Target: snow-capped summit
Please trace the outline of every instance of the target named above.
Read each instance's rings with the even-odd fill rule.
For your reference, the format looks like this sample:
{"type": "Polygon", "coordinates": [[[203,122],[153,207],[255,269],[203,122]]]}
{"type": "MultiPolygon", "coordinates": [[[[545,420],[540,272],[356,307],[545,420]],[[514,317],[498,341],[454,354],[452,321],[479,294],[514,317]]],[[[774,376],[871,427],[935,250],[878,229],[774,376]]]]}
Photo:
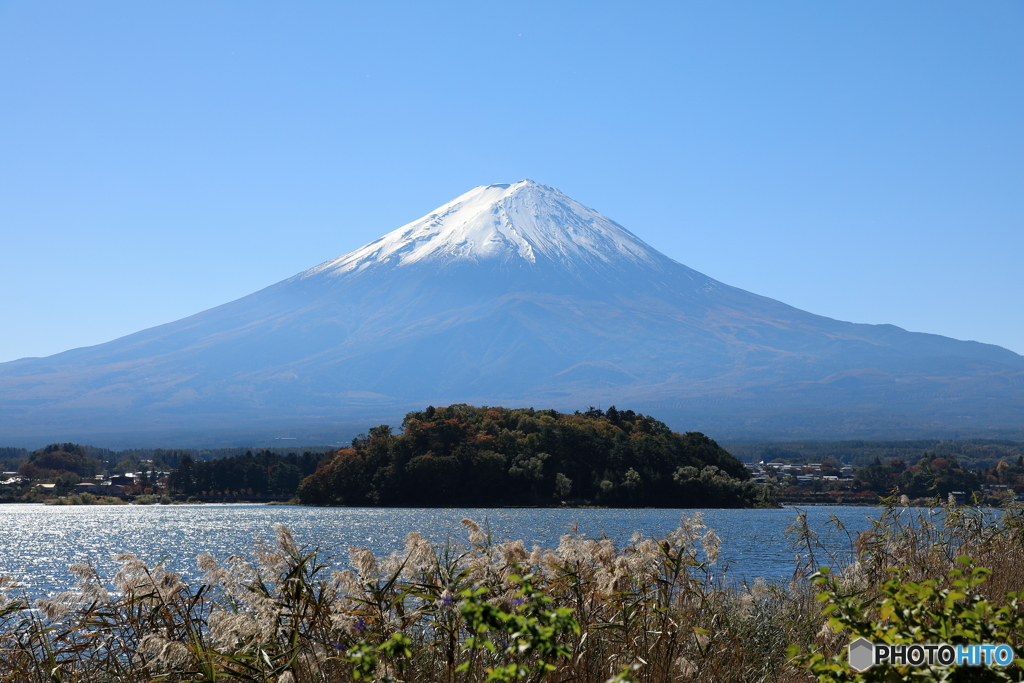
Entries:
{"type": "Polygon", "coordinates": [[[479,186],[452,200],[422,218],[407,224],[356,250],[306,271],[300,277],[319,274],[338,275],[361,271],[376,265],[399,267],[415,263],[432,262],[443,265],[461,262],[520,261],[535,265],[544,260],[577,265],[581,262],[610,264],[624,259],[633,263],[657,265],[665,258],[623,227],[551,187],[527,179],[515,183],[479,186]]]}

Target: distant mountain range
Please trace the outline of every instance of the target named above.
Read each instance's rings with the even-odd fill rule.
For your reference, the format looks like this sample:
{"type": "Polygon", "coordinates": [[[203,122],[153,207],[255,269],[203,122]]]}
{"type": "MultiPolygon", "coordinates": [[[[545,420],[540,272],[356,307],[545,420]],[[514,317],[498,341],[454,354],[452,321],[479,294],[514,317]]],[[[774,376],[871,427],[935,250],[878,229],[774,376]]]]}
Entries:
{"type": "Polygon", "coordinates": [[[283,437],[320,442],[362,425],[398,421],[406,410],[453,403],[576,409],[613,404],[650,413],[674,426],[731,438],[828,438],[1021,434],[1024,423],[1024,357],[997,346],[907,331],[891,325],[854,324],[821,317],[717,281],[662,255],[621,226],[550,187],[526,180],[517,183],[480,186],[362,248],[230,303],[100,345],[0,364],[0,444],[70,439],[161,445],[283,437]]]}

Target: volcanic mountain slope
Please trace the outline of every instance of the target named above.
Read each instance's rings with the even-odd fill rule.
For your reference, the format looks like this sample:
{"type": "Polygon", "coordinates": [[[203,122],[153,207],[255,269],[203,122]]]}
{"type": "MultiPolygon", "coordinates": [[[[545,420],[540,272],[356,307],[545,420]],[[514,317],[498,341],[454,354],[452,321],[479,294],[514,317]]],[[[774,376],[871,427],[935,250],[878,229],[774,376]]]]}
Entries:
{"type": "Polygon", "coordinates": [[[92,347],[0,364],[0,439],[32,435],[69,436],[94,431],[175,434],[212,426],[253,431],[328,425],[339,420],[399,416],[406,408],[453,402],[574,408],[613,403],[646,410],[683,428],[717,428],[735,436],[833,435],[1012,428],[1024,424],[1024,357],[999,347],[904,331],[894,326],[852,324],[818,316],[719,282],[661,255],[621,226],[548,186],[525,181],[477,187],[425,216],[361,248],[243,298],[187,318],[92,347]]]}

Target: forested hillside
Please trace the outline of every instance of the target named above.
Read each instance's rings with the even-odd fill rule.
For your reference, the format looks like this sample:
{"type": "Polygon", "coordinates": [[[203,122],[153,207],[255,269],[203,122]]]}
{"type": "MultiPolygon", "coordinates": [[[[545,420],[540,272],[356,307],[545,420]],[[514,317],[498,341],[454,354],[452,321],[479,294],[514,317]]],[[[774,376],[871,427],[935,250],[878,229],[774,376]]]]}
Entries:
{"type": "Polygon", "coordinates": [[[318,505],[455,506],[586,504],[645,507],[742,507],[768,503],[757,498],[764,492],[752,483],[745,467],[715,442],[701,433],[675,434],[660,421],[632,411],[590,409],[585,413],[563,414],[553,410],[490,408],[460,404],[407,414],[399,436],[385,425],[371,429],[367,437],[354,440],[353,446],[327,455],[316,472],[301,483],[298,496],[302,503],[318,505]]]}

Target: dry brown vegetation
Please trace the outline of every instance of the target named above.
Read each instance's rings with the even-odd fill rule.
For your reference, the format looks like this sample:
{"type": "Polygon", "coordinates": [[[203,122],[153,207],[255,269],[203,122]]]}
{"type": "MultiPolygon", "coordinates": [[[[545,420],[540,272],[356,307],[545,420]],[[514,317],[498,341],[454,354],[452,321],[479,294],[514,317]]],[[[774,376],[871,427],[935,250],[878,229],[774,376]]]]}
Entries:
{"type": "MultiPolygon", "coordinates": [[[[811,679],[786,655],[787,645],[834,654],[846,645],[845,635],[829,632],[805,573],[817,563],[836,565],[800,514],[792,532],[805,560],[790,583],[734,584],[717,568],[718,539],[696,516],[684,519],[676,531],[661,539],[636,538],[620,549],[611,541],[567,534],[556,549],[524,548],[521,542],[494,543],[474,521],[464,520],[469,537],[465,545],[434,545],[416,533],[408,534],[404,551],[385,558],[359,548],[351,548],[348,569],[332,570],[333,559],[297,544],[288,530],[280,526],[274,544],[257,547],[254,560],[235,556],[220,564],[207,554],[198,557],[203,580],[190,586],[177,574],[124,554],[110,592],[89,565],[72,566],[81,583],[73,590],[27,606],[10,579],[0,579],[0,647],[0,680],[15,682],[257,681],[261,682],[348,681],[356,677],[452,683],[483,681],[510,662],[523,680],[600,682],[621,675],[640,681],[790,681],[811,679]],[[469,647],[473,635],[494,647],[469,647]],[[490,609],[490,627],[477,617],[490,609]],[[543,655],[550,666],[536,664],[543,655]]],[[[994,570],[983,588],[996,599],[1008,590],[1020,590],[1024,568],[1024,515],[1016,508],[995,516],[978,510],[949,508],[939,515],[902,508],[890,500],[874,530],[850,539],[853,561],[841,570],[843,584],[869,596],[895,567],[910,567],[910,578],[940,576],[963,554],[994,570]]]]}

